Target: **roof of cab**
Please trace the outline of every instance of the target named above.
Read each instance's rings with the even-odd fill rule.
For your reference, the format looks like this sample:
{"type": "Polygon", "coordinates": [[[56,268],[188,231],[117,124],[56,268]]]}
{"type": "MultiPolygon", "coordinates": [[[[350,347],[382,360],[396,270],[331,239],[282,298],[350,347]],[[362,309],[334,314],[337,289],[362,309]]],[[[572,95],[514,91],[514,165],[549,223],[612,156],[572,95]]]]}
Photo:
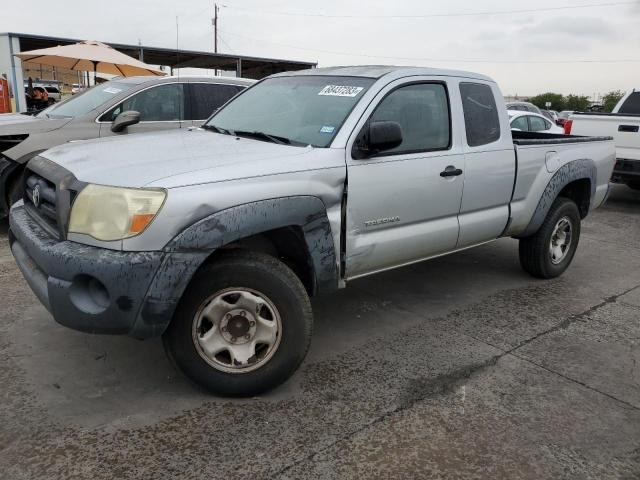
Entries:
{"type": "Polygon", "coordinates": [[[464,71],[423,67],[399,66],[371,65],[364,65],[360,66],[343,66],[316,68],[302,70],[289,72],[284,72],[272,75],[272,77],[293,76],[341,76],[364,77],[377,79],[390,74],[394,74],[394,77],[400,77],[421,75],[428,76],[445,76],[471,78],[488,81],[493,81],[490,77],[477,73],[464,71]]]}
{"type": "Polygon", "coordinates": [[[169,81],[174,81],[178,80],[228,84],[237,85],[251,85],[256,82],[255,80],[243,78],[231,77],[215,77],[193,76],[165,76],[161,77],[153,76],[133,76],[129,77],[115,77],[110,80],[122,83],[140,84],[147,83],[163,83],[169,81]]]}

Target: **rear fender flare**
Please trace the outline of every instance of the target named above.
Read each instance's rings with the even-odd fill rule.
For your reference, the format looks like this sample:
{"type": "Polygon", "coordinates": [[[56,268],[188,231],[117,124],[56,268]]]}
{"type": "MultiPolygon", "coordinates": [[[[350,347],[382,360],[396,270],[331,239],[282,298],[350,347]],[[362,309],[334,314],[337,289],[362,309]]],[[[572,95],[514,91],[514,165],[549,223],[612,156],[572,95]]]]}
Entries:
{"type": "Polygon", "coordinates": [[[596,188],[597,178],[597,168],[592,159],[578,159],[567,163],[557,170],[548,183],[543,192],[532,217],[526,229],[515,238],[523,238],[534,234],[539,229],[547,215],[552,205],[562,190],[570,183],[577,180],[589,179],[591,188],[590,197],[590,205],[593,205],[596,188]]]}

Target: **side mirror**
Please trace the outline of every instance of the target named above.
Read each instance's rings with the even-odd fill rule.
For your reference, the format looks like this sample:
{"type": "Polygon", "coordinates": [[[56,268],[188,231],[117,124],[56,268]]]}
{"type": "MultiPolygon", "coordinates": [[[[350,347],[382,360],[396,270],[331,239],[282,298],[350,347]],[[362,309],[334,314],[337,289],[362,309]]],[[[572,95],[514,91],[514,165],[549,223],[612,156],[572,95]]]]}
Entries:
{"type": "Polygon", "coordinates": [[[366,158],[377,154],[383,151],[395,148],[401,144],[403,140],[401,125],[398,122],[390,121],[369,122],[364,128],[354,146],[354,158],[366,158]]]}
{"type": "Polygon", "coordinates": [[[140,113],[136,111],[125,111],[120,113],[112,123],[111,128],[111,132],[117,133],[122,131],[129,126],[139,123],[140,119],[140,113]]]}

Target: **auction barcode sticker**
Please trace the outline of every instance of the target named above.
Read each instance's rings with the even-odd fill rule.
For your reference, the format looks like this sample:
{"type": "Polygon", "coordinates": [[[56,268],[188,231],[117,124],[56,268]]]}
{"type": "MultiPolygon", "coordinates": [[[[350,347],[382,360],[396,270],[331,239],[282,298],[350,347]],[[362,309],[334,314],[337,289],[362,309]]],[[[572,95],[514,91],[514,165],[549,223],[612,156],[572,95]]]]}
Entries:
{"type": "Polygon", "coordinates": [[[350,97],[355,97],[365,88],[361,87],[349,86],[333,85],[326,85],[317,95],[331,96],[350,97]]]}

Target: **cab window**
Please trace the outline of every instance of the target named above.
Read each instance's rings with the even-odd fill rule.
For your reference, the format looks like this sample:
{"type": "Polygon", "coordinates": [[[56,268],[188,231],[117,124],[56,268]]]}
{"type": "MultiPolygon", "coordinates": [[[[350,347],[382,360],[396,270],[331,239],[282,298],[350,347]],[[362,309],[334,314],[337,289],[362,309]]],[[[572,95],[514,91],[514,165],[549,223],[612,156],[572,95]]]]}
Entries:
{"type": "Polygon", "coordinates": [[[448,149],[451,143],[449,107],[448,102],[448,96],[444,85],[437,83],[427,83],[423,84],[415,84],[401,87],[393,91],[382,100],[372,115],[369,121],[394,121],[400,125],[403,137],[402,143],[396,148],[385,151],[385,154],[395,154],[448,149]]]}
{"type": "Polygon", "coordinates": [[[101,117],[100,121],[112,121],[121,113],[125,111],[136,111],[140,113],[140,122],[168,121],[180,121],[184,119],[184,84],[165,84],[149,88],[128,98],[101,117]]]}

